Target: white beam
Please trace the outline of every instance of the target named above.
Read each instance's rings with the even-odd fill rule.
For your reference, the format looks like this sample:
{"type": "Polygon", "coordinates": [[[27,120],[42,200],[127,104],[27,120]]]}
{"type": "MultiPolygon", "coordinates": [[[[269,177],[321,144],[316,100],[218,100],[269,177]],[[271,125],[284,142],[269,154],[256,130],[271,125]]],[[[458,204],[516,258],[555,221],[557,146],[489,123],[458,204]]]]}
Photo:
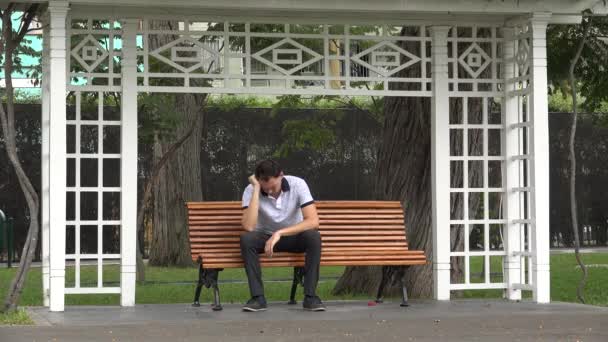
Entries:
{"type": "MultiPolygon", "coordinates": [[[[182,8],[219,9],[229,9],[247,13],[252,10],[268,11],[281,10],[296,12],[318,11],[353,12],[368,12],[373,13],[381,11],[406,12],[451,13],[527,13],[549,11],[560,13],[578,14],[584,10],[598,5],[603,0],[554,0],[548,1],[530,0],[508,1],[468,0],[378,0],[374,1],[362,0],[310,0],[306,1],[288,0],[259,0],[255,1],[245,0],[208,0],[204,1],[196,0],[172,0],[169,10],[182,8]]],[[[105,0],[104,4],[111,7],[124,6],[145,8],[152,7],[163,7],[168,8],[167,0],[105,0]]],[[[99,0],[71,0],[71,4],[82,5],[99,5],[99,0]]]]}
{"type": "Polygon", "coordinates": [[[549,201],[549,135],[547,79],[547,53],[546,30],[551,15],[546,13],[536,13],[530,21],[532,33],[532,47],[531,73],[532,81],[531,112],[532,132],[529,138],[531,151],[534,157],[531,163],[532,166],[530,172],[533,183],[533,188],[531,206],[532,216],[535,221],[533,232],[532,245],[534,256],[532,262],[532,275],[534,290],[534,300],[540,303],[550,303],[550,251],[549,247],[550,239],[549,201]]]}
{"type": "Polygon", "coordinates": [[[434,297],[438,300],[450,300],[450,200],[449,121],[448,62],[448,53],[447,38],[450,27],[446,26],[434,26],[429,29],[432,39],[431,64],[433,84],[431,104],[431,152],[432,174],[433,254],[432,259],[433,265],[434,297]]]}
{"type": "Polygon", "coordinates": [[[67,46],[66,31],[66,19],[68,11],[68,1],[50,1],[48,9],[50,16],[49,20],[50,52],[49,68],[51,73],[50,84],[50,129],[49,146],[50,174],[49,178],[50,190],[50,216],[50,264],[50,311],[64,311],[65,293],[65,261],[66,227],[66,50],[67,46]]]}
{"type": "MultiPolygon", "coordinates": [[[[44,27],[43,32],[42,69],[41,92],[42,101],[41,116],[41,129],[42,133],[41,148],[41,195],[42,239],[41,243],[42,255],[42,271],[43,293],[43,306],[48,307],[50,303],[50,218],[50,195],[49,191],[50,185],[50,163],[50,151],[49,147],[50,129],[50,79],[49,56],[49,29],[44,27]]],[[[44,19],[48,22],[48,16],[44,19]]]]}
{"type": "Polygon", "coordinates": [[[121,306],[135,306],[136,265],[137,197],[137,162],[138,158],[137,139],[138,134],[137,107],[137,49],[136,42],[139,20],[135,19],[122,20],[123,35],[122,60],[122,101],[121,106],[122,110],[121,117],[121,306]]]}

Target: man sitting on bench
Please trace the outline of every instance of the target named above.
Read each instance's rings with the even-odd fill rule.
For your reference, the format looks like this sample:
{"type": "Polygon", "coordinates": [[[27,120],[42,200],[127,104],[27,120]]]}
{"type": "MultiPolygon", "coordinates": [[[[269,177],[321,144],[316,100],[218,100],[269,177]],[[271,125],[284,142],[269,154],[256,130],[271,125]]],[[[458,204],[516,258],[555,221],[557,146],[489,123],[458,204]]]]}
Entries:
{"type": "Polygon", "coordinates": [[[321,238],[318,231],[319,221],[315,204],[305,180],[294,176],[284,175],[279,163],[272,160],[265,160],[256,165],[255,174],[249,177],[250,184],[245,188],[242,199],[243,208],[242,225],[247,232],[240,237],[241,250],[252,298],[243,306],[243,311],[263,311],[267,308],[262,281],[259,254],[264,253],[270,258],[274,252],[288,252],[305,253],[304,297],[303,306],[305,310],[316,311],[324,311],[325,307],[316,293],[321,255],[321,238]]]}

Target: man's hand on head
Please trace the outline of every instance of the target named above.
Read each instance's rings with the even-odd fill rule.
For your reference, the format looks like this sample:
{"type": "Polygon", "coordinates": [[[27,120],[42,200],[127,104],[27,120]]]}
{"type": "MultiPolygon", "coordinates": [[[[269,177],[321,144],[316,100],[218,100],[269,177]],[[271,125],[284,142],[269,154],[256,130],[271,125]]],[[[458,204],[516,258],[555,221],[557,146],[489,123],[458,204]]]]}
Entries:
{"type": "Polygon", "coordinates": [[[260,184],[255,175],[252,175],[248,177],[248,179],[249,183],[255,188],[259,188],[260,186],[260,184]]]}

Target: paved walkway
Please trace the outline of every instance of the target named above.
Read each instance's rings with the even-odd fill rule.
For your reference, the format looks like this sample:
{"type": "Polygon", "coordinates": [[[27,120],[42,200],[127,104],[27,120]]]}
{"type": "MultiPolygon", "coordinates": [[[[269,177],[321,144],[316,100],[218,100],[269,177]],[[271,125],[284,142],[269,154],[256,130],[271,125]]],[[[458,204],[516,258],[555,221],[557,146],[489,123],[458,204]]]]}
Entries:
{"type": "Polygon", "coordinates": [[[562,303],[540,305],[528,302],[514,303],[503,301],[457,300],[449,302],[425,301],[412,301],[412,307],[400,308],[396,302],[369,307],[366,302],[328,302],[328,312],[318,313],[304,312],[299,305],[289,306],[283,303],[271,303],[268,312],[252,313],[241,312],[240,305],[226,305],[223,312],[212,312],[208,306],[193,308],[186,304],[156,305],[139,305],[133,308],[107,307],[68,307],[64,313],[51,313],[45,308],[30,308],[36,326],[0,327],[0,341],[214,341],[349,341],[473,341],[477,340],[506,341],[608,341],[608,308],[562,303]]]}

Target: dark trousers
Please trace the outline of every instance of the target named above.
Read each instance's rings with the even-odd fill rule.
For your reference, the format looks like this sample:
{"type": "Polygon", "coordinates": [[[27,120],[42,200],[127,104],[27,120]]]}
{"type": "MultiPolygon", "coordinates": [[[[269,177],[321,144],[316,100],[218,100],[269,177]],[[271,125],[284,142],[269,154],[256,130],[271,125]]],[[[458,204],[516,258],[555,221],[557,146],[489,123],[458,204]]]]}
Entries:
{"type": "MultiPolygon", "coordinates": [[[[305,253],[305,262],[304,293],[308,296],[315,296],[319,275],[319,270],[321,254],[321,238],[319,232],[316,230],[308,230],[292,236],[283,236],[274,247],[274,252],[292,252],[305,253]]],[[[264,295],[264,290],[262,280],[261,269],[259,261],[259,254],[264,253],[264,249],[266,242],[272,235],[257,231],[253,231],[242,234],[240,239],[241,249],[242,258],[243,257],[251,295],[252,297],[264,295]]]]}

